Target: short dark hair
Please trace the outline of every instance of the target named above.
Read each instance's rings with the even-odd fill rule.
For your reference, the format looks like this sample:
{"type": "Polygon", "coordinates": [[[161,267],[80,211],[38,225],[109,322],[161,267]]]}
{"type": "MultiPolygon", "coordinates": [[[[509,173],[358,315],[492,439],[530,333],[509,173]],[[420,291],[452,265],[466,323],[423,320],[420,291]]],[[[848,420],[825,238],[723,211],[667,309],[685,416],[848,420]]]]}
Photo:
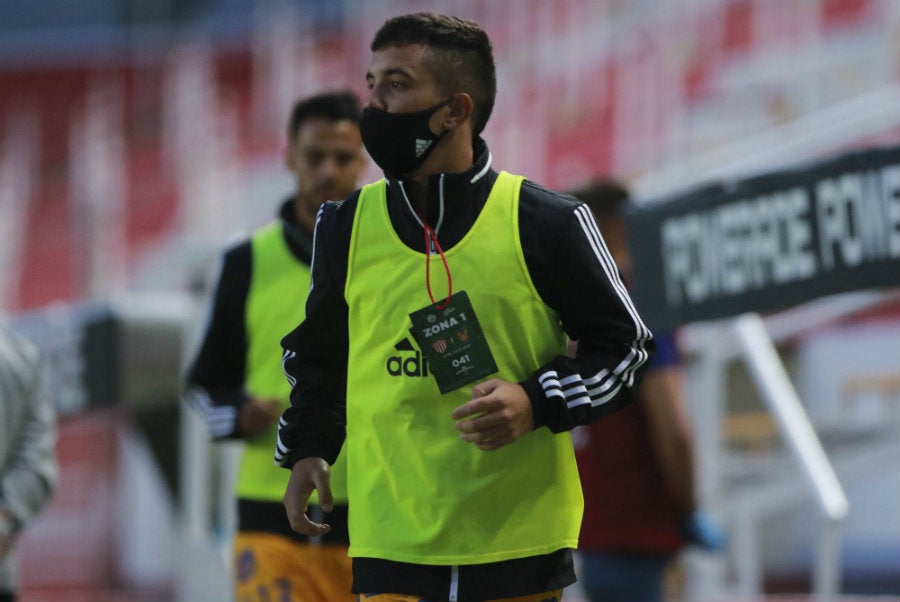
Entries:
{"type": "Polygon", "coordinates": [[[290,141],[294,139],[305,121],[315,118],[322,118],[333,121],[350,120],[358,124],[361,119],[361,107],[356,95],[348,91],[322,93],[302,99],[296,102],[292,110],[288,126],[288,136],[290,141]]]}
{"type": "Polygon", "coordinates": [[[375,35],[371,45],[372,52],[394,45],[420,44],[429,47],[423,64],[436,78],[442,92],[448,96],[459,91],[468,93],[474,101],[473,118],[473,134],[480,134],[486,125],[494,107],[497,87],[495,66],[492,45],[485,31],[473,21],[452,16],[427,13],[414,13],[391,18],[385,22],[375,35]]]}
{"type": "Polygon", "coordinates": [[[623,217],[630,201],[630,194],[624,184],[611,178],[602,177],[597,178],[578,188],[571,191],[571,195],[582,201],[588,206],[598,219],[623,217]]]}

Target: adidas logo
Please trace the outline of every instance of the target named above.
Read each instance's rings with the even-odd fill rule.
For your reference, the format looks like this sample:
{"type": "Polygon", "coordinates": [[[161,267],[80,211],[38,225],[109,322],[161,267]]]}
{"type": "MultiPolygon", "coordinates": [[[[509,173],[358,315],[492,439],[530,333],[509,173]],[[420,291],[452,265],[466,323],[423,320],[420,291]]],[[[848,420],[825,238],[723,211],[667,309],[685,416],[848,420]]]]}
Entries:
{"type": "Polygon", "coordinates": [[[405,338],[395,345],[396,350],[404,353],[388,357],[386,364],[386,370],[389,375],[397,377],[401,376],[420,377],[425,377],[429,376],[427,359],[423,357],[420,352],[416,350],[408,338],[405,338]]]}
{"type": "Polygon", "coordinates": [[[415,154],[416,158],[420,158],[427,150],[431,146],[433,142],[432,140],[416,139],[415,142],[415,154]]]}
{"type": "Polygon", "coordinates": [[[408,337],[402,340],[395,345],[395,349],[399,351],[415,351],[415,349],[410,341],[408,337]]]}

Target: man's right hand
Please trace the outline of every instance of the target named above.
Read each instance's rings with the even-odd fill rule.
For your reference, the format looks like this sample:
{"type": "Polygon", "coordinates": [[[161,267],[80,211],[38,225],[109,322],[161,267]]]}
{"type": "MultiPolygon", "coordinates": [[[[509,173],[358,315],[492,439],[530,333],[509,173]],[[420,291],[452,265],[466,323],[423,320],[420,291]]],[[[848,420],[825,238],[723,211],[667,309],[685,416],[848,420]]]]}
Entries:
{"type": "Polygon", "coordinates": [[[318,492],[319,503],[325,512],[331,512],[333,508],[333,499],[330,487],[330,467],[323,458],[309,457],[298,461],[293,465],[290,478],[283,499],[283,503],[292,529],[297,532],[310,537],[320,536],[331,531],[330,525],[312,522],[306,514],[308,500],[314,490],[318,492]]]}

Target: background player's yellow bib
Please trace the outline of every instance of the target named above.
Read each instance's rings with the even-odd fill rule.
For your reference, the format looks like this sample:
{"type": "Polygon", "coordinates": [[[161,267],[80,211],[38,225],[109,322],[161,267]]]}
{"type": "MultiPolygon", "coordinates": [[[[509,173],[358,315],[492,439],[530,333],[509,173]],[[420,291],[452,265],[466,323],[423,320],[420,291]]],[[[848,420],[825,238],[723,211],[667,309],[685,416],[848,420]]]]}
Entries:
{"type": "MultiPolygon", "coordinates": [[[[290,386],[283,372],[280,340],[305,318],[305,307],[310,281],[310,268],[293,256],[284,239],[281,222],[275,221],[255,231],[252,240],[252,279],[248,293],[245,325],[248,341],[247,363],[246,368],[248,393],[263,399],[279,399],[285,409],[289,406],[290,386]]],[[[277,438],[277,424],[273,424],[266,434],[244,442],[244,448],[236,484],[237,498],[261,501],[281,502],[290,475],[289,471],[275,465],[272,460],[277,438]]],[[[331,485],[335,503],[346,503],[346,488],[343,462],[339,459],[332,468],[331,485]]],[[[310,503],[317,503],[315,492],[310,503]]]]}

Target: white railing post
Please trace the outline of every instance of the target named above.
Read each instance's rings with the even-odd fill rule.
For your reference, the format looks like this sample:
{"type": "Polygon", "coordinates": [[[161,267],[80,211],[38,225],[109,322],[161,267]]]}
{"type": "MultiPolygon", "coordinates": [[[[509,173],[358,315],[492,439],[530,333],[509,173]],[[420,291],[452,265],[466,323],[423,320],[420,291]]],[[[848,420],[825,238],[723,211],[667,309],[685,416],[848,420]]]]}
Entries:
{"type": "MultiPolygon", "coordinates": [[[[723,402],[725,398],[725,370],[728,358],[722,325],[716,323],[690,326],[696,344],[694,357],[688,363],[686,386],[694,435],[697,464],[697,496],[701,507],[714,511],[722,509],[723,497],[722,479],[723,471],[721,463],[723,445],[722,436],[723,402]]],[[[708,600],[720,598],[725,588],[725,568],[723,560],[718,555],[700,554],[686,554],[685,559],[686,576],[685,585],[685,600],[708,600]]]]}
{"type": "MultiPolygon", "coordinates": [[[[183,399],[180,404],[179,461],[179,497],[177,505],[180,542],[176,581],[176,602],[196,602],[200,600],[213,600],[229,602],[234,598],[230,578],[230,561],[223,556],[223,549],[214,545],[212,528],[214,505],[219,502],[214,496],[213,486],[216,468],[210,434],[204,418],[183,399]]],[[[181,353],[183,359],[182,374],[186,371],[189,358],[193,357],[198,341],[197,325],[205,322],[198,317],[203,313],[200,305],[195,298],[192,309],[186,315],[181,353]]]]}
{"type": "Polygon", "coordinates": [[[837,599],[840,593],[841,574],[840,555],[840,540],[842,525],[842,520],[823,517],[813,581],[816,602],[830,602],[837,599]]]}
{"type": "Polygon", "coordinates": [[[209,512],[210,498],[210,476],[211,467],[208,441],[209,437],[207,429],[201,417],[185,403],[181,403],[180,417],[181,422],[180,433],[181,458],[180,473],[180,482],[181,500],[180,507],[182,532],[187,542],[192,545],[206,545],[210,536],[209,512]]]}
{"type": "Polygon", "coordinates": [[[230,573],[231,570],[231,557],[234,538],[238,525],[237,503],[235,493],[235,484],[237,480],[243,448],[243,443],[239,441],[215,443],[218,475],[215,497],[218,517],[217,530],[217,543],[221,554],[230,573]]]}
{"type": "Polygon", "coordinates": [[[732,538],[732,543],[736,584],[735,590],[738,595],[750,597],[761,593],[763,586],[763,575],[759,537],[760,519],[759,514],[751,503],[737,503],[734,513],[734,528],[732,538]]]}

